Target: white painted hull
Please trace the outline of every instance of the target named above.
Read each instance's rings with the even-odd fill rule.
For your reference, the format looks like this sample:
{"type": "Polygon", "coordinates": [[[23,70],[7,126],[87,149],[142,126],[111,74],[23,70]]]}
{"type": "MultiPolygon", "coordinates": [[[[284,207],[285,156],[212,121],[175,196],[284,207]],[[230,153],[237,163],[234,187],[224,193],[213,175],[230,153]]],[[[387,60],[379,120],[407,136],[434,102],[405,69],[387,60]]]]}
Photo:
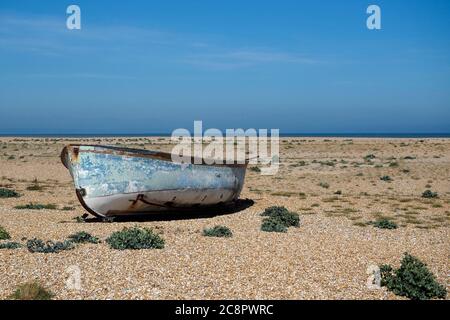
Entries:
{"type": "Polygon", "coordinates": [[[198,206],[207,206],[216,205],[222,202],[229,202],[233,200],[234,190],[224,189],[213,189],[209,190],[176,190],[154,191],[139,193],[120,194],[100,197],[89,198],[84,200],[85,205],[104,217],[112,216],[156,212],[167,211],[169,208],[173,210],[193,207],[193,204],[198,204],[198,206]]]}

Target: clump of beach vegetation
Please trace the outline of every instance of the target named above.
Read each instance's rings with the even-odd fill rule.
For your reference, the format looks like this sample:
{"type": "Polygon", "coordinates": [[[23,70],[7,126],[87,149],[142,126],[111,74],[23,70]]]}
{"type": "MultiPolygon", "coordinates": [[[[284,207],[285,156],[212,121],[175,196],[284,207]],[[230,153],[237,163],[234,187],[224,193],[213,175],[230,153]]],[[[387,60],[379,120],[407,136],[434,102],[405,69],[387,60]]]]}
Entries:
{"type": "Polygon", "coordinates": [[[23,246],[19,243],[15,242],[3,242],[5,243],[0,243],[0,249],[17,249],[22,247],[23,246]]]}
{"type": "Polygon", "coordinates": [[[45,188],[44,187],[40,185],[38,180],[37,179],[36,177],[33,181],[33,184],[29,185],[26,189],[30,191],[41,191],[45,188]]]}
{"type": "Polygon", "coordinates": [[[164,248],[165,241],[157,234],[153,232],[153,230],[146,228],[133,227],[131,228],[124,228],[123,230],[115,232],[108,237],[106,241],[110,246],[111,248],[119,250],[131,249],[135,250],[142,249],[148,249],[152,248],[156,249],[160,249],[164,248]]]}
{"type": "Polygon", "coordinates": [[[395,294],[400,296],[404,296],[414,300],[422,300],[436,298],[444,299],[447,295],[446,288],[442,285],[438,283],[433,273],[427,268],[426,264],[421,261],[417,258],[407,253],[405,253],[399,269],[394,270],[390,265],[380,265],[381,277],[381,285],[386,287],[395,294]]]}
{"type": "Polygon", "coordinates": [[[48,241],[45,242],[39,239],[35,238],[34,238],[27,241],[27,247],[30,252],[35,253],[35,252],[40,253],[57,253],[66,250],[70,250],[74,248],[75,247],[73,243],[73,242],[67,240],[62,242],[58,242],[48,241]]]}
{"type": "Polygon", "coordinates": [[[4,227],[0,226],[0,240],[5,240],[10,239],[10,235],[6,230],[4,227]]]}
{"type": "Polygon", "coordinates": [[[232,237],[232,232],[228,227],[220,225],[218,225],[216,226],[211,228],[207,228],[203,230],[203,234],[204,236],[213,237],[232,237]]]}
{"type": "Polygon", "coordinates": [[[100,242],[100,240],[96,237],[84,231],[81,231],[74,234],[68,236],[68,239],[73,242],[76,243],[91,243],[96,244],[100,242]]]}
{"type": "Polygon", "coordinates": [[[261,229],[262,231],[271,232],[286,232],[289,227],[299,227],[300,219],[298,213],[292,212],[286,208],[281,206],[271,206],[273,207],[266,208],[264,212],[260,214],[265,217],[262,222],[261,229]]]}
{"type": "Polygon", "coordinates": [[[438,194],[437,193],[430,190],[426,190],[422,193],[422,197],[425,198],[437,198],[438,196],[438,194]]]}
{"type": "Polygon", "coordinates": [[[23,210],[25,209],[36,210],[50,209],[48,210],[56,210],[57,208],[58,207],[54,204],[38,204],[30,203],[28,204],[22,205],[18,205],[13,208],[23,210]]]}
{"type": "Polygon", "coordinates": [[[261,230],[267,232],[287,232],[287,228],[284,224],[277,220],[273,219],[265,218],[267,219],[264,219],[261,226],[261,230]]]}
{"type": "Polygon", "coordinates": [[[15,190],[4,188],[0,188],[0,198],[15,198],[20,197],[20,194],[15,191],[15,190]]]}
{"type": "Polygon", "coordinates": [[[17,287],[13,294],[9,296],[10,299],[19,300],[50,300],[54,297],[53,293],[36,281],[32,281],[34,282],[29,282],[21,285],[17,287]]]}
{"type": "Polygon", "coordinates": [[[376,222],[371,222],[372,225],[377,228],[384,229],[395,229],[398,227],[396,223],[390,220],[385,218],[382,218],[375,221],[376,222]]]}

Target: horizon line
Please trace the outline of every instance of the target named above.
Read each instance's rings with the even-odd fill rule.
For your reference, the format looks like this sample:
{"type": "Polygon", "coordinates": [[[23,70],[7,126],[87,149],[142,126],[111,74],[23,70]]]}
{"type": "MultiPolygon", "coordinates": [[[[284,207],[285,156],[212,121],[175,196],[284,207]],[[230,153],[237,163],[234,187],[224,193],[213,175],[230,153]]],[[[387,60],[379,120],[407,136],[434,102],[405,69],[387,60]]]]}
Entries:
{"type": "MultiPolygon", "coordinates": [[[[359,133],[353,132],[342,133],[334,132],[287,132],[278,134],[281,137],[406,137],[404,138],[411,137],[418,138],[422,137],[426,138],[427,137],[446,138],[450,137],[450,132],[363,132],[359,133]]],[[[172,136],[172,133],[162,132],[157,132],[155,133],[0,133],[0,137],[51,137],[55,138],[80,137],[156,137],[168,137],[172,136]]]]}

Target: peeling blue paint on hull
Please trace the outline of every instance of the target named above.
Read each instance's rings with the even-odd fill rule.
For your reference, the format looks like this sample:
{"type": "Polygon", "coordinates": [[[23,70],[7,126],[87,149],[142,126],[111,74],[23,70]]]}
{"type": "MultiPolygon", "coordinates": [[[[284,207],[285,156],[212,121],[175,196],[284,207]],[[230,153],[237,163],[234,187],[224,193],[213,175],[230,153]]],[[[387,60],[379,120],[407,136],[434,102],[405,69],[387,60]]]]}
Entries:
{"type": "Polygon", "coordinates": [[[76,145],[69,145],[64,148],[61,154],[61,160],[71,173],[80,203],[91,213],[102,217],[129,214],[135,214],[204,206],[208,206],[231,202],[238,198],[243,186],[246,168],[246,164],[219,165],[197,164],[182,165],[171,161],[170,154],[152,151],[106,146],[76,145]]]}

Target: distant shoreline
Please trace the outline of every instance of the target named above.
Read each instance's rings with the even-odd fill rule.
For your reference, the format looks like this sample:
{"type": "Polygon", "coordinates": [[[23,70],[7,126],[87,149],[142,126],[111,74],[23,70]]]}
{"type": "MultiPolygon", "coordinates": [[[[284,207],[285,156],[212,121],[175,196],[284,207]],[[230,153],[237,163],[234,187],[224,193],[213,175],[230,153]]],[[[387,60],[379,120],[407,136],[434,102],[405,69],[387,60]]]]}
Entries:
{"type": "MultiPolygon", "coordinates": [[[[300,137],[311,138],[450,138],[450,133],[280,133],[280,137],[286,138],[291,137],[302,138],[300,137]]],[[[123,133],[119,134],[69,134],[71,133],[63,134],[50,134],[0,134],[0,137],[9,138],[17,137],[18,138],[105,138],[126,137],[130,138],[135,137],[170,137],[172,133],[155,133],[133,134],[127,134],[123,133]]]]}

